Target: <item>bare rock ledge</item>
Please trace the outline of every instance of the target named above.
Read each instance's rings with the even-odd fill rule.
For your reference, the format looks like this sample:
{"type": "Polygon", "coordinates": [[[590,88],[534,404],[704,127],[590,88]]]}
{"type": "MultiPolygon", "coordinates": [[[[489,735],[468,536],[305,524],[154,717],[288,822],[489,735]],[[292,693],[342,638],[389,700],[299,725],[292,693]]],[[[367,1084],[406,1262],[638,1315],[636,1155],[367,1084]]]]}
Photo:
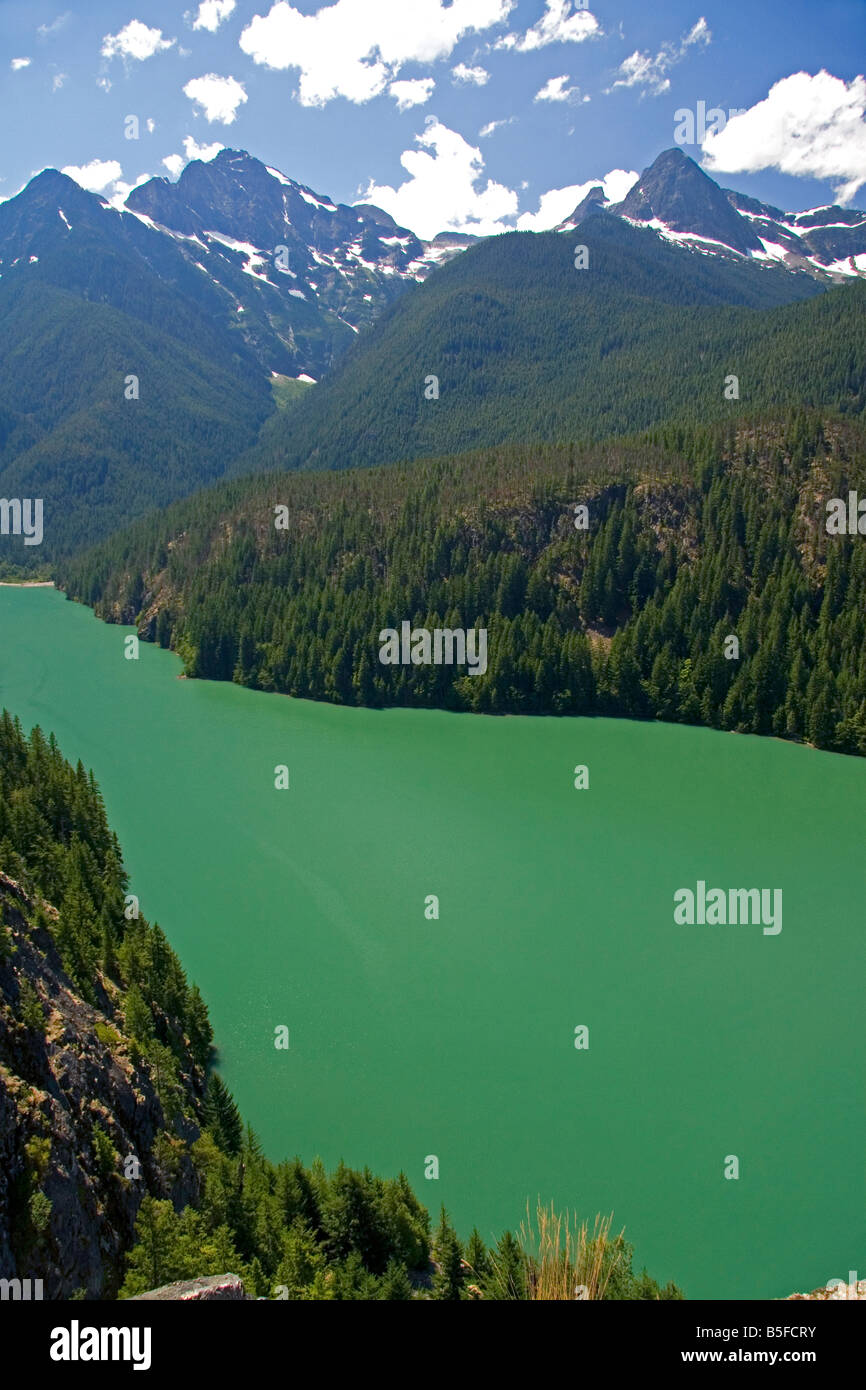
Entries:
{"type": "Polygon", "coordinates": [[[248,1297],[241,1279],[236,1275],[228,1273],[222,1275],[203,1277],[188,1281],[181,1281],[169,1284],[135,1297],[127,1301],[249,1301],[248,1297]]]}

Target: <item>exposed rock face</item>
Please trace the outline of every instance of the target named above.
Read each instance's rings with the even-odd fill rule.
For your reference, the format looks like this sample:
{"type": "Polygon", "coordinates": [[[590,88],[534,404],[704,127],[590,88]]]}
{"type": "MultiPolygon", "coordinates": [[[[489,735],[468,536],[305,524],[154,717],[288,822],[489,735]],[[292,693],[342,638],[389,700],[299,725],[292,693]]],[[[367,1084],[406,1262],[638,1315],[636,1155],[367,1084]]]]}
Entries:
{"type": "MultiPolygon", "coordinates": [[[[42,1279],[45,1299],[67,1298],[83,1289],[89,1297],[113,1297],[122,1278],[121,1255],[130,1246],[139,1205],[147,1191],[183,1205],[195,1199],[198,1184],[186,1149],[199,1130],[180,1115],[173,1125],[170,1148],[159,1158],[152,1152],[156,1134],[169,1128],[147,1066],[133,1059],[111,996],[102,989],[98,1008],[80,999],[64,971],[50,931],[33,923],[37,905],[9,878],[0,872],[0,919],[6,926],[0,954],[0,1278],[42,1279]],[[124,1161],[133,1158],[139,1163],[139,1178],[124,1176],[124,1161]]],[[[184,1089],[194,1093],[193,1078],[182,1076],[184,1089]]],[[[50,921],[54,909],[44,908],[50,921]]]]}
{"type": "Polygon", "coordinates": [[[0,205],[0,275],[30,276],[145,319],[149,304],[163,304],[158,327],[180,330],[191,312],[198,319],[202,353],[226,344],[227,331],[240,370],[310,377],[318,381],[356,336],[406,290],[423,281],[435,267],[458,254],[477,237],[445,232],[426,243],[377,206],[337,204],[242,151],[225,149],[209,162],[191,161],[175,184],[160,176],[136,187],[120,210],[56,170],[41,171],[21,192],[0,205]],[[168,289],[173,303],[159,299],[168,289]]]}
{"type": "Polygon", "coordinates": [[[606,202],[602,186],[593,187],[558,231],[570,231],[589,215],[602,211],[654,228],[663,238],[707,255],[738,256],[779,264],[792,271],[806,271],[817,278],[837,282],[841,276],[866,276],[866,212],[833,205],[794,214],[718,185],[680,147],[663,151],[618,204],[606,202]]]}
{"type": "Polygon", "coordinates": [[[567,220],[556,229],[562,231],[570,230],[575,227],[585,218],[604,211],[607,205],[603,188],[600,184],[592,187],[567,220]]]}
{"type": "MultiPolygon", "coordinates": [[[[124,208],[174,240],[178,250],[222,286],[243,303],[248,318],[257,298],[268,323],[295,356],[295,366],[317,378],[332,362],[315,349],[315,334],[307,341],[303,335],[318,314],[322,325],[357,331],[372,322],[411,283],[423,281],[435,266],[452,257],[477,238],[444,233],[425,243],[410,230],[399,226],[387,212],[370,204],[340,205],[243,152],[224,148],[211,162],[191,161],[175,184],[159,176],[132,190],[124,208]]],[[[292,370],[278,363],[270,343],[264,357],[281,371],[292,370]]]]}
{"type": "Polygon", "coordinates": [[[743,253],[762,249],[760,241],[747,220],[734,209],[719,186],[690,158],[677,148],[662,153],[643,174],[621,203],[613,206],[610,210],[637,221],[659,220],[673,231],[721,243],[743,253]]]}
{"type": "Polygon", "coordinates": [[[175,1282],[137,1296],[127,1301],[251,1301],[239,1276],[229,1273],[222,1275],[203,1277],[194,1280],[175,1282]]]}

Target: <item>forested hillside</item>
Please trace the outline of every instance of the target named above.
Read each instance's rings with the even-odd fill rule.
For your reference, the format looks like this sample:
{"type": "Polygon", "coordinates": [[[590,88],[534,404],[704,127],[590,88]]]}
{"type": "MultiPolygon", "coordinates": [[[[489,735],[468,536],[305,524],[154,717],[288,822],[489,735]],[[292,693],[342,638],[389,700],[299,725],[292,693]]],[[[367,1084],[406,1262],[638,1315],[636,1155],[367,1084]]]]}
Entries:
{"type": "Polygon", "coordinates": [[[822,293],[812,277],[752,263],[715,259],[661,242],[654,233],[597,213],[571,233],[512,233],[477,244],[406,295],[355,343],[329,377],[290,419],[269,420],[260,443],[233,464],[233,471],[285,468],[349,468],[438,456],[501,444],[595,439],[649,428],[669,419],[726,419],[746,408],[828,406],[857,414],[866,403],[866,285],[857,282],[822,293]],[[588,268],[575,269],[575,246],[587,246],[588,268]]]}
{"type": "Polygon", "coordinates": [[[3,281],[0,289],[0,496],[44,499],[44,538],[41,545],[26,546],[20,538],[5,535],[0,543],[0,565],[43,565],[58,555],[89,544],[141,515],[220,477],[233,454],[249,444],[274,406],[268,383],[193,317],[180,337],[106,303],[83,302],[71,292],[40,281],[3,281]]]}
{"type": "Polygon", "coordinates": [[[0,571],[15,565],[43,568],[55,555],[89,544],[146,512],[221,476],[234,453],[250,446],[274,405],[267,380],[238,323],[229,332],[220,320],[225,296],[195,266],[187,265],[173,241],[122,215],[57,171],[44,171],[20,194],[0,206],[0,497],[43,499],[44,535],[41,545],[25,546],[21,538],[5,534],[0,541],[0,571]]]}
{"type": "Polygon", "coordinates": [[[656,718],[811,741],[821,748],[866,755],[866,546],[861,535],[828,535],[826,501],[855,489],[866,497],[866,430],[852,419],[804,412],[713,427],[661,427],[638,439],[588,448],[561,446],[510,448],[350,474],[293,474],[226,483],[141,524],[66,566],[61,576],[68,593],[111,621],[137,622],[145,635],[181,653],[188,674],[337,703],[432,706],[486,713],[606,714],[656,718]],[[490,662],[484,675],[446,665],[382,665],[379,633],[404,621],[429,630],[487,628],[490,662]],[[576,529],[579,506],[588,507],[587,529],[576,529]]]}
{"type": "Polygon", "coordinates": [[[200,1110],[211,1037],[207,1011],[160,929],[135,912],[119,846],[107,823],[101,796],[91,774],[66,762],[53,741],[36,728],[28,738],[5,710],[0,717],[0,1218],[0,1277],[41,1277],[47,1297],[110,1295],[118,1286],[142,1196],[147,1192],[181,1203],[196,1198],[200,1184],[188,1151],[200,1110]]]}
{"type": "Polygon", "coordinates": [[[5,710],[0,725],[0,1279],[41,1279],[46,1299],[130,1296],[167,1282],[233,1271],[254,1297],[324,1300],[492,1299],[571,1298],[575,1282],[586,1282],[590,1297],[651,1299],[683,1297],[677,1288],[632,1272],[632,1248],[604,1222],[582,1240],[580,1262],[565,1263],[549,1242],[546,1211],[531,1242],[507,1232],[489,1249],[476,1230],[463,1245],[443,1209],[435,1228],[403,1175],[388,1180],[341,1165],[329,1176],[320,1163],[269,1162],[217,1074],[204,1081],[212,1043],[207,1010],[160,929],[133,913],[122,857],[92,774],[66,763],[54,741],[35,728],[29,737],[5,710]]]}

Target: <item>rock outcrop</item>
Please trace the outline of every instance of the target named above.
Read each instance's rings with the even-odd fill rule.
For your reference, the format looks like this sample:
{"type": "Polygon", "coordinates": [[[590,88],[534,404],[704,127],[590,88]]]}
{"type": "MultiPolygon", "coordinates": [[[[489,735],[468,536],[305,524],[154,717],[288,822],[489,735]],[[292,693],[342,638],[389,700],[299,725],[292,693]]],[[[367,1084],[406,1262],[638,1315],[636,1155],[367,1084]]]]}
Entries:
{"type": "MultiPolygon", "coordinates": [[[[0,1278],[42,1279],[45,1298],[114,1297],[123,1275],[122,1256],[130,1246],[139,1205],[146,1192],[172,1200],[179,1207],[197,1198],[197,1181],[188,1150],[199,1129],[181,1114],[168,1124],[149,1069],[126,1037],[112,984],[100,978],[98,1007],[82,1000],[64,971],[50,928],[56,913],[47,904],[37,904],[8,876],[0,872],[0,1278]]],[[[195,1089],[190,1076],[181,1076],[184,1089],[191,1098],[195,1089]]]]}
{"type": "Polygon", "coordinates": [[[178,1281],[147,1292],[127,1301],[251,1301],[239,1276],[229,1273],[221,1275],[199,1278],[189,1281],[178,1281]]]}

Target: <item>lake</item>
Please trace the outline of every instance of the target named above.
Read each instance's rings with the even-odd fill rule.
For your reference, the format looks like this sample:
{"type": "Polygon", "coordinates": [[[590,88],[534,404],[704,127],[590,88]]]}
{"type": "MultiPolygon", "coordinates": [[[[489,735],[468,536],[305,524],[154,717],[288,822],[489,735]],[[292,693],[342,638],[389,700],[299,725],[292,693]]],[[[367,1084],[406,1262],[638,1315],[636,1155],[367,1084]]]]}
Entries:
{"type": "Polygon", "coordinates": [[[486,1240],[518,1225],[538,1196],[589,1217],[610,1212],[636,1246],[635,1267],[678,1282],[690,1298],[778,1297],[847,1276],[866,1247],[866,1133],[863,1042],[866,762],[768,740],[676,726],[601,719],[495,718],[426,711],[345,709],[178,678],[179,658],[142,643],[138,662],[124,659],[125,635],[52,590],[0,588],[0,705],[56,734],[65,757],[94,768],[143,913],[160,923],[210,1007],[222,1074],[271,1157],[320,1157],[392,1175],[403,1169],[435,1218],[443,1201],[464,1238],[475,1223],[486,1240]],[[783,890],[783,926],[677,924],[674,893],[711,887],[783,890]],[[575,790],[575,766],[589,767],[589,789],[575,790]],[[289,789],[275,789],[277,766],[289,768],[289,789]],[[289,1028],[289,1050],[274,1047],[278,1028],[289,1028]],[[424,1178],[430,1155],[439,1159],[439,1179],[424,1178]],[[588,1029],[588,1048],[574,1046],[580,1025],[588,1029]]]}

